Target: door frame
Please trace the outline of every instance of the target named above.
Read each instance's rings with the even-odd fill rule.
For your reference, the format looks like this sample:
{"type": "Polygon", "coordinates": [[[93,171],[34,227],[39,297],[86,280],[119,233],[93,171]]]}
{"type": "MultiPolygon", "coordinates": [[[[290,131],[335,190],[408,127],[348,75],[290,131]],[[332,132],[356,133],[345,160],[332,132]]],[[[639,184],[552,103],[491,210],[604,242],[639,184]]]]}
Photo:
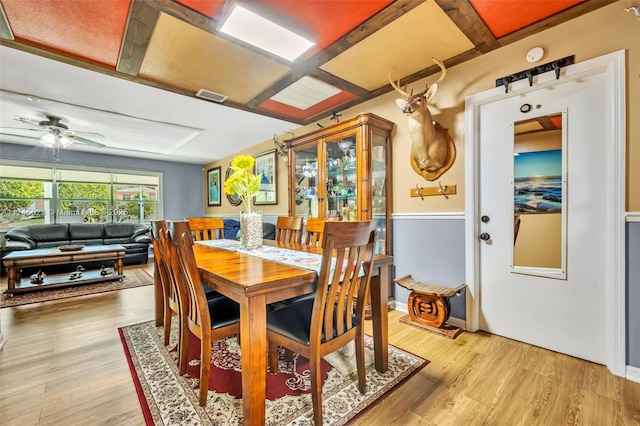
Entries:
{"type": "Polygon", "coordinates": [[[554,71],[538,75],[531,87],[526,79],[510,84],[507,94],[503,86],[467,96],[465,100],[465,256],[467,289],[466,308],[466,330],[478,332],[480,324],[480,240],[478,236],[480,232],[480,172],[479,168],[480,110],[483,105],[573,81],[595,74],[605,73],[608,96],[602,101],[607,102],[608,114],[606,118],[608,139],[605,144],[606,179],[609,183],[607,193],[603,194],[606,206],[606,243],[602,250],[608,281],[605,304],[607,323],[607,366],[613,374],[624,377],[626,372],[625,238],[626,112],[625,49],[562,68],[559,80],[556,80],[554,71]]]}

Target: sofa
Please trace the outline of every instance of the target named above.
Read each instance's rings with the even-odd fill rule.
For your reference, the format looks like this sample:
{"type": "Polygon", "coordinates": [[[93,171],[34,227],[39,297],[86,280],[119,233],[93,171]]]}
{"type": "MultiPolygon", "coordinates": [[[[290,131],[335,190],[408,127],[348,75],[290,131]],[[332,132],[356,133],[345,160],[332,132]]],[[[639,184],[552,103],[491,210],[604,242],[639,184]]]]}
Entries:
{"type": "MultiPolygon", "coordinates": [[[[239,239],[240,223],[238,220],[232,219],[224,219],[224,239],[239,239]]],[[[263,238],[273,240],[275,239],[276,229],[275,225],[271,224],[272,223],[263,222],[263,238]]]]}
{"type": "Polygon", "coordinates": [[[148,259],[149,246],[151,242],[149,227],[144,224],[134,223],[70,223],[66,224],[39,224],[19,226],[11,229],[5,234],[5,243],[1,250],[2,257],[13,251],[20,250],[29,250],[43,248],[52,248],[67,245],[98,245],[119,244],[125,247],[124,265],[141,264],[147,263],[148,259]]]}

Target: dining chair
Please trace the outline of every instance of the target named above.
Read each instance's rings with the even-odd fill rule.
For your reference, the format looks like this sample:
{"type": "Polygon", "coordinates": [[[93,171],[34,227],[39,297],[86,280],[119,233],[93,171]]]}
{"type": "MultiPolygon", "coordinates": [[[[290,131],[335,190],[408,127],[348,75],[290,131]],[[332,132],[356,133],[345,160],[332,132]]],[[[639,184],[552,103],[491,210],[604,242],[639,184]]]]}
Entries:
{"type": "Polygon", "coordinates": [[[326,220],[322,218],[318,218],[308,217],[306,220],[304,244],[313,246],[320,245],[321,247],[324,233],[324,228],[326,220]]]}
{"type": "Polygon", "coordinates": [[[321,266],[314,298],[302,300],[267,313],[267,334],[269,341],[269,367],[272,374],[278,372],[278,344],[309,359],[315,425],[322,425],[322,388],[320,367],[322,357],[344,346],[354,339],[359,391],[364,394],[366,390],[364,354],[364,312],[372,274],[373,256],[376,237],[375,222],[369,221],[350,221],[346,222],[326,222],[321,266]]]}
{"type": "MultiPolygon", "coordinates": [[[[188,217],[184,219],[189,223],[192,234],[192,236],[195,241],[204,241],[208,240],[221,239],[225,238],[224,233],[224,221],[222,218],[202,217],[188,217]]],[[[220,293],[205,285],[205,293],[208,299],[210,299],[221,296],[220,293]]]]}
{"type": "Polygon", "coordinates": [[[275,241],[292,242],[300,243],[302,239],[302,217],[278,216],[276,223],[276,232],[275,241]]]}
{"type": "Polygon", "coordinates": [[[339,217],[319,218],[308,217],[306,220],[304,243],[305,245],[318,246],[322,246],[322,242],[324,233],[324,226],[327,221],[337,221],[339,217]]]}
{"type": "Polygon", "coordinates": [[[238,303],[224,296],[208,300],[205,296],[203,285],[194,254],[192,234],[188,222],[184,221],[168,221],[168,235],[170,239],[170,257],[172,269],[179,293],[180,306],[183,313],[181,325],[181,341],[179,347],[179,368],[181,376],[186,373],[190,334],[193,333],[200,341],[200,383],[199,404],[202,406],[206,404],[211,367],[212,341],[240,334],[240,311],[238,303]]]}
{"type": "Polygon", "coordinates": [[[191,229],[194,241],[198,241],[220,239],[224,238],[224,221],[222,218],[206,217],[188,217],[184,219],[188,222],[191,229]]]}
{"type": "Polygon", "coordinates": [[[180,319],[178,292],[169,269],[170,265],[167,262],[168,249],[166,237],[167,226],[165,220],[151,220],[151,236],[154,255],[154,277],[159,280],[162,288],[163,296],[163,310],[164,344],[165,346],[169,344],[172,317],[175,313],[180,319]]]}

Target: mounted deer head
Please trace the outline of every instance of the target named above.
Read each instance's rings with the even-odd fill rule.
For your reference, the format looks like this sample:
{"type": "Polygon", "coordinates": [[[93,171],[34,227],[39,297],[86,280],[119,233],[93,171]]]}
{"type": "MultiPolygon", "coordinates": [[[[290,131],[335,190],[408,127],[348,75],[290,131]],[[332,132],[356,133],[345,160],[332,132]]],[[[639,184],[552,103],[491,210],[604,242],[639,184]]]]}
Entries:
{"type": "Polygon", "coordinates": [[[448,130],[433,121],[428,105],[439,89],[439,83],[443,81],[446,75],[446,69],[443,63],[437,59],[432,58],[442,71],[441,75],[437,81],[431,85],[425,84],[424,90],[414,95],[413,90],[409,93],[399,87],[399,81],[395,84],[389,73],[389,80],[392,87],[404,97],[396,100],[396,104],[404,114],[409,117],[409,131],[412,142],[410,159],[413,169],[427,180],[434,180],[450,168],[455,159],[455,146],[448,130]]]}

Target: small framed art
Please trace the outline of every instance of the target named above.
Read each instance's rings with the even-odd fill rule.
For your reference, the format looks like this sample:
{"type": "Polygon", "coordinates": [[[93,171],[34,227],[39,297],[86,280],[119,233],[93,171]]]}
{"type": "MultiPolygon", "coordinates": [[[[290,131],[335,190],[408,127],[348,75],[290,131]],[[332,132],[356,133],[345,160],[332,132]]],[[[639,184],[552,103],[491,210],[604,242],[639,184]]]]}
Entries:
{"type": "Polygon", "coordinates": [[[221,167],[215,167],[207,171],[208,195],[208,206],[221,206],[221,167]]]}
{"type": "Polygon", "coordinates": [[[272,150],[255,156],[255,173],[263,175],[262,176],[260,188],[260,192],[256,195],[254,203],[256,205],[264,205],[277,204],[277,160],[276,151],[272,150]]]}

